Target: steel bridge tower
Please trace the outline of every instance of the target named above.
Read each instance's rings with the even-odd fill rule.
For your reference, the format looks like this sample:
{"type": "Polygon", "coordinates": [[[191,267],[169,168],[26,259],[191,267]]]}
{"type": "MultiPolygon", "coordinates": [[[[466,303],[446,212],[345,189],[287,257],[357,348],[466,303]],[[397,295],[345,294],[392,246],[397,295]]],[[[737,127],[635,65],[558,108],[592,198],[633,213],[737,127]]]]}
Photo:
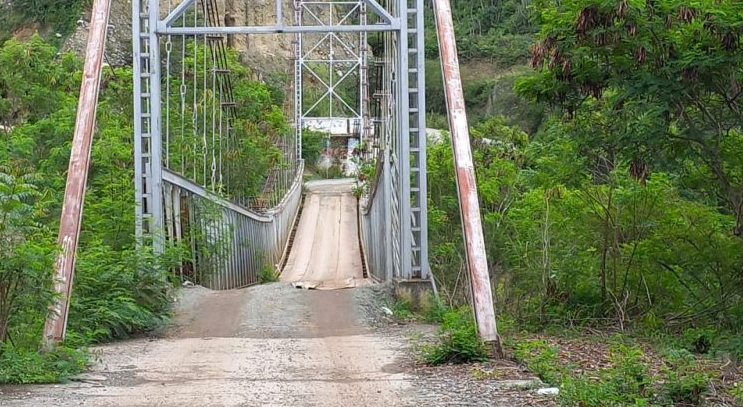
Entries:
{"type": "Polygon", "coordinates": [[[347,118],[347,128],[358,134],[372,150],[378,172],[360,206],[362,243],[370,273],[380,280],[399,278],[428,278],[427,216],[423,0],[385,0],[382,5],[375,0],[274,2],[274,24],[255,26],[223,26],[217,0],[133,0],[135,191],[137,203],[136,229],[139,242],[161,253],[168,245],[182,243],[191,248],[190,257],[182,262],[179,272],[186,274],[203,273],[206,284],[215,288],[233,288],[255,283],[257,270],[278,263],[286,252],[289,233],[299,208],[303,163],[301,159],[302,127],[312,127],[321,119],[347,118]],[[278,142],[283,160],[271,179],[267,203],[256,210],[237,187],[240,175],[232,162],[242,137],[234,116],[242,101],[234,99],[226,40],[230,35],[270,33],[293,35],[295,44],[294,133],[278,142]],[[379,67],[381,88],[370,91],[368,32],[383,36],[383,47],[373,57],[373,65],[379,67]],[[308,77],[323,90],[311,98],[306,94],[308,77]],[[294,14],[294,24],[284,24],[284,17],[294,14]],[[374,118],[370,113],[371,104],[376,105],[374,118]]]}

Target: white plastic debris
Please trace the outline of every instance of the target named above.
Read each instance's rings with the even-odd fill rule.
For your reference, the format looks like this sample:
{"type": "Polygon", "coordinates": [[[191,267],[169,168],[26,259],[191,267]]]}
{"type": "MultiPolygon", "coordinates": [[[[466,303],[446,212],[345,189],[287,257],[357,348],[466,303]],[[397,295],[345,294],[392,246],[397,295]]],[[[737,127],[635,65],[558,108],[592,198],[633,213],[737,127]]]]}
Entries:
{"type": "Polygon", "coordinates": [[[558,395],[559,393],[559,388],[553,387],[549,388],[542,388],[537,390],[537,394],[542,395],[558,395]]]}
{"type": "Polygon", "coordinates": [[[386,315],[391,316],[393,315],[393,311],[388,308],[383,306],[382,309],[382,310],[386,315]]]}

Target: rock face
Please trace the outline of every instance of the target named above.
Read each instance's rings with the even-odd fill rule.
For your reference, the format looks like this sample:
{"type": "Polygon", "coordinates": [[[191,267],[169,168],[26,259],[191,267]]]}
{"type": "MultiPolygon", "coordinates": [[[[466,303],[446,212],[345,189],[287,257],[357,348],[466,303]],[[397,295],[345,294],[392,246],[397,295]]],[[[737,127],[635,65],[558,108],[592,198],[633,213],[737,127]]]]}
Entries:
{"type": "MultiPolygon", "coordinates": [[[[282,72],[289,73],[292,66],[292,34],[254,34],[252,35],[238,35],[230,37],[230,43],[240,56],[240,60],[260,75],[266,73],[282,72]]],[[[132,8],[131,0],[112,0],[112,4],[106,48],[106,62],[113,66],[121,66],[130,65],[132,60],[131,50],[132,8]]],[[[276,21],[275,3],[271,0],[215,0],[218,10],[223,19],[222,25],[245,25],[252,26],[275,25],[276,21]]],[[[74,52],[82,57],[85,53],[90,17],[89,12],[79,18],[76,30],[63,44],[61,50],[74,52]]],[[[283,0],[283,18],[285,26],[293,23],[293,6],[291,0],[283,0]]],[[[168,0],[161,0],[161,14],[164,15],[168,9],[168,0]]],[[[181,1],[172,0],[170,7],[174,7],[181,1]]]]}
{"type": "MultiPolygon", "coordinates": [[[[239,52],[241,61],[259,73],[283,72],[288,74],[292,66],[292,48],[293,34],[251,34],[233,36],[230,41],[234,49],[239,52]]],[[[238,26],[271,26],[276,24],[276,13],[274,0],[218,0],[220,11],[225,10],[225,14],[227,25],[238,26]]],[[[293,25],[293,6],[291,1],[284,0],[282,11],[284,25],[293,25]]]]}
{"type": "MultiPolygon", "coordinates": [[[[131,23],[131,0],[112,0],[106,46],[105,62],[113,66],[121,66],[130,65],[132,60],[131,23]]],[[[86,12],[77,22],[77,27],[71,36],[67,38],[61,47],[61,51],[70,51],[77,54],[82,58],[86,49],[90,18],[90,12],[86,12]]]]}

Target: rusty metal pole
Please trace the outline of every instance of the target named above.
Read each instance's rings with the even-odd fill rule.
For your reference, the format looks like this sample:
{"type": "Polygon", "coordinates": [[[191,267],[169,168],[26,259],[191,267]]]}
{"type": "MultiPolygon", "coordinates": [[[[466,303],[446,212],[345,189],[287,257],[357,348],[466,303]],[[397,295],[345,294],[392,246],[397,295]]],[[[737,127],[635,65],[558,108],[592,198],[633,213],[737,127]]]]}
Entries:
{"type": "Polygon", "coordinates": [[[467,263],[469,273],[474,312],[479,335],[485,341],[493,344],[497,354],[502,353],[496,323],[484,241],[477,188],[462,86],[450,0],[433,0],[442,70],[445,90],[448,117],[456,171],[456,177],[462,221],[467,263]]]}
{"type": "Polygon", "coordinates": [[[66,328],[78,242],[83,210],[84,196],[87,181],[98,97],[110,7],[110,0],[95,0],[93,6],[81,87],[64,198],[61,217],[58,241],[61,251],[58,255],[55,265],[55,278],[54,287],[57,297],[52,305],[44,327],[44,347],[49,349],[64,339],[66,328]]]}

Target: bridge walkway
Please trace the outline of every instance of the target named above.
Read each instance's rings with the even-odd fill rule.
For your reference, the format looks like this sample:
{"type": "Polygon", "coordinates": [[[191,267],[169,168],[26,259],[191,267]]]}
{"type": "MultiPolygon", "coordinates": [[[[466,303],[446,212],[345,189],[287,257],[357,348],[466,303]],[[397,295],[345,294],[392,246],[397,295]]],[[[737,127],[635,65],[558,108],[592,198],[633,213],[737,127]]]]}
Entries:
{"type": "Polygon", "coordinates": [[[288,259],[281,275],[281,281],[291,283],[296,287],[324,290],[355,287],[371,283],[370,279],[364,277],[364,272],[359,235],[357,199],[351,191],[355,183],[352,179],[311,181],[305,184],[306,195],[302,212],[288,259]]]}

